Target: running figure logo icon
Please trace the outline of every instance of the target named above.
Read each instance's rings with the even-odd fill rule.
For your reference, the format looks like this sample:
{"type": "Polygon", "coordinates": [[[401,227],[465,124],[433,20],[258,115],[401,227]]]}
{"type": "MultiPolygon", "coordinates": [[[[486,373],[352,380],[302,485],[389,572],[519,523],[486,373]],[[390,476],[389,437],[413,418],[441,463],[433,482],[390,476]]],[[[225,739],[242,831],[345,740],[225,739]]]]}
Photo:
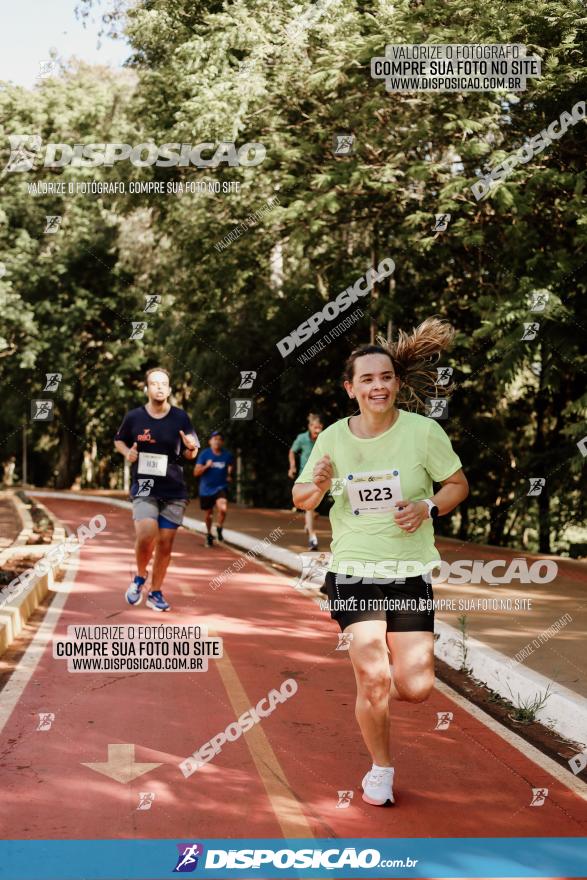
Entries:
{"type": "Polygon", "coordinates": [[[540,495],[544,487],[546,482],[545,478],[529,478],[530,487],[528,493],[527,491],[527,496],[536,496],[540,495]]]}
{"type": "Polygon", "coordinates": [[[138,479],[138,487],[136,497],[145,497],[150,495],[151,490],[154,486],[154,479],[150,478],[144,479],[138,479]]]}
{"type": "Polygon", "coordinates": [[[338,802],[335,808],[341,809],[345,809],[351,806],[351,800],[354,795],[354,791],[338,791],[338,802]]]}
{"type": "Polygon", "coordinates": [[[145,295],[145,301],[146,303],[143,311],[149,313],[156,312],[161,302],[161,295],[145,295]]]}
{"type": "Polygon", "coordinates": [[[183,843],[181,844],[176,844],[179,853],[176,865],[172,872],[185,873],[195,871],[199,859],[203,854],[203,846],[198,843],[183,843]]]}
{"type": "Polygon", "coordinates": [[[539,291],[531,293],[530,297],[529,310],[532,312],[540,312],[544,311],[549,299],[549,291],[539,291]]]}
{"type": "Polygon", "coordinates": [[[234,399],[230,398],[230,416],[231,420],[251,420],[253,416],[253,399],[234,399]]]}
{"type": "Polygon", "coordinates": [[[347,482],[346,478],[334,477],[331,483],[330,494],[334,497],[342,495],[347,482]]]}
{"type": "Polygon", "coordinates": [[[55,719],[55,713],[39,713],[39,722],[36,731],[47,731],[51,729],[52,724],[55,719]]]}
{"type": "Polygon", "coordinates": [[[241,380],[239,385],[239,389],[248,389],[252,388],[255,378],[256,380],[257,373],[254,371],[240,371],[241,380]]]}
{"type": "Polygon", "coordinates": [[[41,136],[37,134],[33,135],[23,134],[18,135],[9,135],[11,153],[8,161],[4,169],[7,172],[24,172],[33,170],[36,156],[41,147],[42,143],[41,136]]]}
{"type": "Polygon", "coordinates": [[[54,400],[44,400],[36,399],[31,401],[31,419],[34,421],[44,420],[42,421],[52,421],[53,419],[54,400]]]}
{"type": "Polygon", "coordinates": [[[532,788],[532,798],[531,802],[529,806],[541,806],[545,803],[545,799],[548,797],[549,789],[547,788],[532,788]]]}
{"type": "Polygon", "coordinates": [[[330,553],[323,552],[317,555],[315,554],[300,554],[302,563],[302,571],[294,589],[301,589],[310,588],[314,586],[321,586],[324,582],[331,557],[330,553]]]}
{"type": "Polygon", "coordinates": [[[539,330],[540,326],[539,322],[524,322],[524,331],[521,337],[521,341],[529,341],[535,339],[539,330]]]}
{"type": "Polygon", "coordinates": [[[135,339],[139,340],[143,338],[145,331],[148,326],[148,322],[131,322],[132,326],[131,335],[130,333],[129,339],[133,340],[135,339]]]}
{"type": "Polygon", "coordinates": [[[437,712],[437,721],[436,725],[435,730],[445,730],[449,728],[450,724],[453,719],[453,712],[437,712]]]}
{"type": "Polygon", "coordinates": [[[350,648],[350,644],[353,639],[353,633],[342,632],[338,634],[338,643],[335,651],[348,651],[350,648]]]}
{"type": "Polygon", "coordinates": [[[447,386],[449,383],[453,373],[453,367],[436,367],[437,375],[436,384],[440,386],[447,386]]]}
{"type": "Polygon", "coordinates": [[[46,384],[42,391],[58,391],[60,382],[62,381],[62,373],[50,373],[46,375],[46,384]]]}
{"type": "Polygon", "coordinates": [[[447,419],[448,415],[448,400],[441,398],[426,398],[426,410],[425,415],[428,417],[440,420],[441,419],[447,419]]]}
{"type": "Polygon", "coordinates": [[[435,214],[435,224],[432,231],[439,232],[444,232],[448,227],[451,217],[451,213],[447,214],[435,214]]]}
{"type": "Polygon", "coordinates": [[[46,225],[44,231],[45,234],[52,234],[56,233],[59,229],[61,225],[62,220],[62,216],[58,215],[45,215],[46,225]]]}
{"type": "Polygon", "coordinates": [[[137,810],[150,810],[152,805],[155,798],[155,792],[139,792],[139,802],[137,810]]]}
{"type": "Polygon", "coordinates": [[[333,151],[334,155],[349,155],[353,152],[355,136],[352,134],[335,134],[333,138],[333,151]]]}
{"type": "Polygon", "coordinates": [[[43,61],[39,63],[39,72],[36,79],[41,79],[48,76],[52,73],[57,70],[57,65],[55,61],[51,60],[47,61],[43,61]]]}

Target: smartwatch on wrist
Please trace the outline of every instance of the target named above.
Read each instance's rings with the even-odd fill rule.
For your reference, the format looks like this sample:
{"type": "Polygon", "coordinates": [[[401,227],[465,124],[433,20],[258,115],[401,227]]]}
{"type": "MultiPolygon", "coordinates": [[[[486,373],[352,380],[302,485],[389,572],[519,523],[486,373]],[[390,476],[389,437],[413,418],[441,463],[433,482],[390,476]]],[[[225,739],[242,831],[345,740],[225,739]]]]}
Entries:
{"type": "Polygon", "coordinates": [[[429,517],[434,519],[439,516],[439,511],[437,505],[430,499],[424,499],[425,503],[427,504],[429,513],[429,517]]]}

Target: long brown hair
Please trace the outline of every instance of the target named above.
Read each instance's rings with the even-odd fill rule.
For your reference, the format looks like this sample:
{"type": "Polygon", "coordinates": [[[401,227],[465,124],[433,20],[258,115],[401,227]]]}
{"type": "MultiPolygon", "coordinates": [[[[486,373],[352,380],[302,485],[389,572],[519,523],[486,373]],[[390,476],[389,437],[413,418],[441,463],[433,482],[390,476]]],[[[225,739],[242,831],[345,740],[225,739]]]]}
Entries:
{"type": "Polygon", "coordinates": [[[408,409],[426,408],[426,398],[435,398],[447,396],[454,390],[454,383],[439,386],[436,367],[442,353],[450,347],[455,335],[455,331],[448,321],[435,317],[429,317],[409,333],[400,330],[396,341],[389,340],[382,335],[376,336],[377,344],[362,345],[353,351],[345,364],[344,379],[352,383],[354,372],[354,366],[357,358],[367,354],[384,354],[390,357],[396,374],[401,382],[396,402],[408,409]]]}

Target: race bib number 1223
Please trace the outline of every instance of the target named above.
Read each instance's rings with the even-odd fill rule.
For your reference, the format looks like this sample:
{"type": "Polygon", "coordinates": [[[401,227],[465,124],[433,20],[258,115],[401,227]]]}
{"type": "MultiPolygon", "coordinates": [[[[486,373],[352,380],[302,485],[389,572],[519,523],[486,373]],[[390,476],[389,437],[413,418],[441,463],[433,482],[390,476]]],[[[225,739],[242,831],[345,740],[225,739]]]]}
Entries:
{"type": "Polygon", "coordinates": [[[398,501],[402,499],[402,494],[399,470],[395,469],[385,471],[356,473],[347,475],[346,486],[350,505],[354,515],[384,513],[394,510],[398,501]]]}

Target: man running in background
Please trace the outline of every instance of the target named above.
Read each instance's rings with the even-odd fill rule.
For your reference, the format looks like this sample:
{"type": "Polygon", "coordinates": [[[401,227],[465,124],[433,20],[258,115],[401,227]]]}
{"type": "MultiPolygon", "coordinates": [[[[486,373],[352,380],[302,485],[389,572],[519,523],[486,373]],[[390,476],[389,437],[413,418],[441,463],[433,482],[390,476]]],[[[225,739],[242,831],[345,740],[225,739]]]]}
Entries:
{"type": "Polygon", "coordinates": [[[218,431],[213,431],[209,439],[209,448],[202,451],[194,470],[194,476],[200,478],[199,488],[200,506],[205,512],[205,522],[207,531],[206,540],[206,546],[210,548],[213,544],[212,527],[214,508],[217,510],[217,524],[216,528],[218,541],[223,541],[223,525],[227,514],[228,502],[227,494],[228,483],[232,481],[232,477],[234,466],[234,456],[228,451],[223,449],[223,435],[218,431]]]}
{"type": "MultiPolygon", "coordinates": [[[[302,472],[315,444],[317,438],[323,429],[323,423],[321,417],[315,413],[310,413],[307,418],[308,424],[308,430],[298,435],[295,439],[289,451],[289,469],[288,474],[291,479],[295,478],[297,472],[295,454],[299,453],[300,457],[299,472],[302,472]]],[[[314,524],[316,515],[314,510],[305,510],[305,530],[308,536],[308,549],[316,552],[319,548],[314,524]]]]}
{"type": "Polygon", "coordinates": [[[147,578],[147,569],[154,552],[151,584],[146,603],[153,610],[164,612],[171,610],[161,591],[177,529],[182,523],[188,495],[183,473],[182,459],[193,460],[198,454],[199,441],[187,413],[182,409],[171,405],[167,400],[171,393],[169,372],[161,368],[153,368],[146,372],[144,391],[148,398],[148,402],[126,414],[115,437],[115,447],[131,464],[131,494],[136,537],[135,547],[137,572],[125,595],[128,605],[138,605],[142,599],[142,590],[147,578]]]}

